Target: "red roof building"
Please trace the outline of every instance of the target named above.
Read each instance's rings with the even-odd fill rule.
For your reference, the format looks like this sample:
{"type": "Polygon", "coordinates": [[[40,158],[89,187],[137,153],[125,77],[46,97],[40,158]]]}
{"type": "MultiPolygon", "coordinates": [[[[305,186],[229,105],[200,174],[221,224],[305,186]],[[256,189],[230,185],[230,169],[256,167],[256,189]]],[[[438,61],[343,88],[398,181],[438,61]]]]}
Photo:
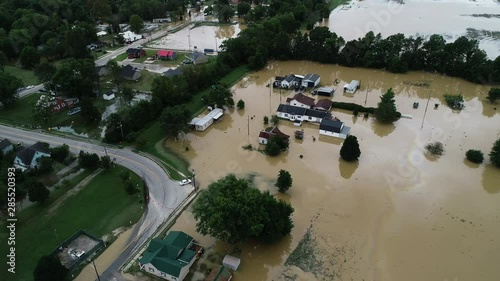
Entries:
{"type": "Polygon", "coordinates": [[[176,57],[176,53],[174,51],[170,50],[159,50],[157,53],[157,58],[161,60],[174,60],[176,57]]]}
{"type": "Polygon", "coordinates": [[[268,141],[271,137],[276,136],[283,137],[287,139],[288,140],[290,136],[285,134],[278,129],[279,128],[275,126],[273,127],[269,127],[259,133],[259,143],[263,144],[267,144],[268,141]]]}

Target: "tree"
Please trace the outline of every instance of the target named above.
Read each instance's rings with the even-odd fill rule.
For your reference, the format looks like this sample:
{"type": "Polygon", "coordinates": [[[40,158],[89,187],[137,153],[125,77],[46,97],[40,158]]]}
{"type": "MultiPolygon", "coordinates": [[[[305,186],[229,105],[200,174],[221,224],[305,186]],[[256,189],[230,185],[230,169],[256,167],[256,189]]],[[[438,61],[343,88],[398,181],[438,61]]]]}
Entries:
{"type": "Polygon", "coordinates": [[[8,60],[8,59],[4,52],[0,50],[0,69],[3,73],[4,69],[4,65],[6,65],[6,64],[8,60]]]}
{"type": "Polygon", "coordinates": [[[78,161],[81,166],[88,169],[94,170],[98,168],[100,164],[100,159],[98,155],[94,153],[94,154],[87,153],[82,151],[80,151],[78,161]]]}
{"type": "Polygon", "coordinates": [[[124,183],[124,187],[127,194],[132,195],[138,192],[139,190],[135,187],[133,183],[129,181],[128,181],[124,183]]]}
{"type": "Polygon", "coordinates": [[[268,141],[265,147],[264,151],[267,155],[272,156],[277,156],[282,151],[287,150],[289,145],[288,140],[287,138],[280,136],[272,136],[268,141]]]}
{"type": "Polygon", "coordinates": [[[38,175],[46,175],[53,171],[52,163],[53,165],[53,159],[50,157],[41,157],[43,158],[39,158],[39,164],[37,168],[35,173],[38,175]]]}
{"type": "Polygon", "coordinates": [[[9,73],[1,72],[0,75],[0,101],[3,105],[7,107],[15,103],[18,97],[18,89],[23,86],[22,81],[9,73]]]}
{"type": "Polygon", "coordinates": [[[442,143],[440,142],[433,142],[435,143],[430,143],[425,146],[425,148],[427,151],[429,153],[433,155],[442,155],[444,152],[444,147],[442,143]]]}
{"type": "Polygon", "coordinates": [[[219,22],[224,23],[228,23],[230,20],[234,15],[234,11],[230,5],[219,5],[217,14],[219,22]]]}
{"type": "Polygon", "coordinates": [[[494,166],[499,167],[500,167],[500,139],[498,139],[494,144],[494,145],[489,155],[490,156],[490,160],[494,166]]]}
{"type": "Polygon", "coordinates": [[[232,98],[232,94],[230,90],[222,85],[218,84],[212,86],[208,95],[208,104],[215,105],[218,107],[229,106],[231,105],[231,101],[232,101],[234,106],[234,101],[232,98]]]}
{"type": "Polygon", "coordinates": [[[277,115],[272,115],[271,118],[271,123],[275,126],[279,123],[279,119],[277,115]]]}
{"type": "Polygon", "coordinates": [[[50,149],[51,158],[58,162],[62,163],[64,160],[69,154],[69,146],[65,144],[59,146],[51,148],[50,149]]]}
{"type": "Polygon", "coordinates": [[[492,103],[493,103],[499,100],[500,100],[500,88],[491,88],[488,93],[488,97],[487,97],[491,104],[492,103]]]}
{"type": "Polygon", "coordinates": [[[52,114],[51,105],[53,99],[51,96],[47,95],[42,95],[44,96],[41,96],[33,107],[32,112],[32,118],[35,124],[37,124],[45,126],[50,126],[50,118],[52,114]]]}
{"type": "Polygon", "coordinates": [[[245,105],[245,103],[241,98],[237,103],[237,108],[240,109],[244,109],[245,105]]]}
{"type": "Polygon", "coordinates": [[[197,223],[196,227],[197,231],[203,235],[210,235],[218,239],[233,243],[240,241],[244,241],[249,238],[254,237],[264,242],[274,242],[289,234],[293,227],[293,223],[290,216],[293,212],[293,208],[289,204],[282,201],[277,201],[268,191],[263,193],[256,188],[250,185],[247,180],[237,178],[231,174],[210,184],[207,189],[201,191],[199,196],[193,206],[193,213],[197,223]]]}
{"type": "Polygon", "coordinates": [[[263,118],[263,122],[266,126],[267,124],[268,126],[269,120],[268,116],[264,116],[263,118]]]}
{"type": "Polygon", "coordinates": [[[177,105],[178,106],[169,107],[165,108],[161,114],[160,118],[160,122],[168,138],[169,137],[175,137],[182,131],[186,128],[188,123],[190,119],[190,112],[186,107],[177,105]]]}
{"type": "Polygon", "coordinates": [[[237,6],[238,17],[242,17],[246,15],[250,11],[251,7],[251,5],[249,3],[245,2],[239,2],[237,6]]]}
{"type": "Polygon", "coordinates": [[[101,163],[103,168],[106,169],[110,169],[112,166],[112,162],[110,157],[108,156],[102,156],[101,159],[101,163]]]}
{"type": "Polygon", "coordinates": [[[289,172],[281,169],[279,172],[277,182],[276,180],[275,186],[278,187],[279,192],[281,192],[283,193],[287,191],[292,186],[293,180],[289,172]]]}
{"type": "Polygon", "coordinates": [[[80,113],[82,118],[86,124],[94,124],[100,121],[101,119],[101,115],[102,115],[97,108],[93,104],[91,100],[87,98],[83,98],[80,104],[81,111],[80,113]]]}
{"type": "Polygon", "coordinates": [[[112,8],[108,0],[88,0],[88,5],[89,9],[93,16],[97,18],[104,19],[110,16],[112,12],[112,8]]]}
{"type": "Polygon", "coordinates": [[[466,158],[470,161],[477,164],[483,163],[484,159],[483,151],[471,149],[466,152],[466,158]]]}
{"type": "Polygon", "coordinates": [[[120,172],[119,176],[120,178],[123,182],[127,182],[130,178],[130,174],[129,170],[125,170],[121,172],[120,172]]]}
{"type": "Polygon", "coordinates": [[[36,49],[31,46],[27,46],[22,49],[20,56],[20,62],[22,67],[26,69],[31,69],[35,66],[40,62],[40,55],[36,49]]]}
{"type": "Polygon", "coordinates": [[[350,135],[345,139],[345,140],[340,151],[340,155],[342,159],[349,162],[358,160],[361,154],[358,141],[356,136],[350,135]]]}
{"type": "Polygon", "coordinates": [[[107,66],[111,74],[112,80],[115,84],[118,90],[120,89],[120,86],[123,82],[122,67],[118,65],[116,61],[110,60],[107,62],[107,66]]]}
{"type": "Polygon", "coordinates": [[[56,256],[50,256],[42,256],[38,262],[35,269],[33,273],[34,281],[66,281],[68,276],[68,270],[64,267],[56,256]]]}
{"type": "Polygon", "coordinates": [[[47,189],[43,183],[36,181],[32,181],[27,184],[28,188],[28,198],[30,202],[38,202],[42,203],[46,201],[50,195],[50,191],[47,189]]]}
{"type": "Polygon", "coordinates": [[[52,78],[51,82],[47,84],[51,90],[61,90],[71,96],[80,98],[88,96],[92,94],[94,88],[96,88],[96,83],[99,79],[95,67],[95,62],[91,59],[68,59],[63,61],[52,78]]]}
{"type": "Polygon", "coordinates": [[[126,104],[130,104],[130,103],[134,97],[134,94],[131,88],[125,87],[123,87],[121,91],[121,96],[123,100],[126,104]]]}
{"type": "Polygon", "coordinates": [[[135,14],[131,16],[129,20],[130,30],[136,33],[138,33],[144,28],[144,24],[143,20],[139,15],[135,14]]]}
{"type": "Polygon", "coordinates": [[[57,69],[53,64],[45,62],[42,62],[36,66],[34,70],[35,76],[36,76],[39,83],[44,83],[50,81],[54,75],[56,73],[57,69]]]}
{"type": "Polygon", "coordinates": [[[381,100],[378,104],[378,106],[375,111],[375,116],[379,122],[386,123],[391,123],[395,121],[399,118],[399,115],[396,109],[394,97],[395,95],[392,89],[393,88],[389,88],[385,94],[381,96],[381,100]]]}

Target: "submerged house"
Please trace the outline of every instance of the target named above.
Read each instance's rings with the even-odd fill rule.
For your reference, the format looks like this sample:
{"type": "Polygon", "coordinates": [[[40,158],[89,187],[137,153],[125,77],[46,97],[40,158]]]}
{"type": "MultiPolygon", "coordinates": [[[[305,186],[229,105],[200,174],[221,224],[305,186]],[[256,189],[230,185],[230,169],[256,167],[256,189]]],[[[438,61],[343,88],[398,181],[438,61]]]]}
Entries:
{"type": "Polygon", "coordinates": [[[277,111],[277,116],[281,118],[287,119],[291,121],[304,121],[315,122],[319,123],[322,119],[327,118],[325,119],[331,118],[331,114],[328,112],[326,112],[310,109],[283,104],[279,104],[277,111]]]}
{"type": "Polygon", "coordinates": [[[334,120],[330,119],[323,119],[320,124],[320,135],[323,135],[335,137],[339,138],[344,139],[349,135],[350,131],[350,127],[345,126],[344,123],[337,119],[334,120]]]}
{"type": "Polygon", "coordinates": [[[282,86],[282,82],[285,78],[286,77],[276,76],[272,86],[275,88],[281,88],[282,86]]]}
{"type": "Polygon", "coordinates": [[[301,76],[292,74],[288,74],[281,82],[281,87],[284,88],[290,88],[297,87],[301,86],[302,78],[301,76]]]}
{"type": "Polygon", "coordinates": [[[306,96],[301,93],[297,93],[293,98],[289,99],[287,99],[287,103],[293,106],[301,107],[305,108],[310,109],[315,105],[315,100],[312,98],[306,96]]]}
{"type": "Polygon", "coordinates": [[[277,136],[285,138],[288,140],[290,136],[283,133],[278,129],[279,128],[275,126],[273,127],[269,127],[259,133],[259,143],[262,144],[267,144],[267,143],[273,136],[277,136]]]}
{"type": "Polygon", "coordinates": [[[313,109],[323,111],[329,111],[332,107],[333,103],[332,100],[326,99],[321,99],[317,101],[313,108],[313,109]]]}
{"type": "Polygon", "coordinates": [[[38,142],[33,145],[25,148],[16,153],[16,156],[13,164],[15,168],[19,169],[24,172],[29,169],[34,169],[39,167],[40,163],[40,158],[45,157],[51,157],[50,152],[48,148],[40,142],[38,142]]]}
{"type": "Polygon", "coordinates": [[[302,87],[308,88],[313,88],[318,86],[320,82],[320,76],[316,74],[306,74],[302,80],[301,83],[302,87]]]}
{"type": "Polygon", "coordinates": [[[315,90],[311,93],[316,94],[322,96],[329,96],[329,97],[333,96],[334,92],[334,89],[331,87],[321,87],[316,90],[315,90]]]}
{"type": "Polygon", "coordinates": [[[360,88],[360,81],[356,80],[352,80],[350,83],[345,85],[344,88],[344,92],[348,93],[353,94],[360,88]]]}
{"type": "Polygon", "coordinates": [[[188,124],[189,125],[194,129],[198,131],[202,131],[206,130],[209,126],[216,122],[220,121],[224,113],[223,109],[219,108],[215,108],[206,115],[203,117],[196,117],[191,120],[188,124]]]}
{"type": "Polygon", "coordinates": [[[170,231],[168,235],[163,240],[159,239],[153,239],[144,253],[142,257],[138,260],[140,269],[145,272],[155,275],[163,279],[174,281],[182,281],[189,272],[189,269],[195,261],[198,254],[201,253],[202,247],[195,243],[194,239],[185,233],[180,231],[170,231]]]}

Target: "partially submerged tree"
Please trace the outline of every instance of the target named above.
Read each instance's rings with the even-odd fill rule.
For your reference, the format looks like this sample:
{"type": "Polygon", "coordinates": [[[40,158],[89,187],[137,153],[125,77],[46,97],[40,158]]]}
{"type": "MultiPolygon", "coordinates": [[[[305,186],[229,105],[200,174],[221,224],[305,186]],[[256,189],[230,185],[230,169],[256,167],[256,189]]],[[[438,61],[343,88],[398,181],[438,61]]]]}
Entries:
{"type": "Polygon", "coordinates": [[[268,141],[265,147],[264,151],[267,155],[272,156],[276,156],[280,154],[280,152],[287,150],[289,145],[289,142],[287,138],[280,136],[272,136],[268,141]]]}
{"type": "Polygon", "coordinates": [[[499,167],[500,167],[500,139],[498,139],[494,144],[491,151],[489,155],[490,156],[490,160],[494,166],[499,167]]]}
{"type": "Polygon", "coordinates": [[[281,169],[279,172],[277,182],[276,180],[275,186],[278,187],[279,192],[281,192],[283,193],[287,191],[292,186],[293,180],[289,172],[285,170],[281,169]]]}
{"type": "Polygon", "coordinates": [[[293,212],[293,208],[287,203],[283,201],[275,199],[268,191],[262,192],[258,189],[250,185],[247,180],[237,178],[231,174],[210,184],[207,189],[201,191],[199,196],[193,206],[193,213],[197,223],[196,228],[198,232],[204,235],[211,235],[217,239],[233,243],[246,240],[253,237],[263,242],[269,243],[276,241],[289,234],[293,226],[291,216],[293,212]]]}
{"type": "Polygon", "coordinates": [[[345,140],[340,151],[340,155],[342,159],[349,162],[358,160],[358,159],[361,154],[358,141],[356,136],[350,135],[345,139],[345,140]]]}
{"type": "Polygon", "coordinates": [[[264,116],[263,119],[263,121],[264,125],[268,125],[269,121],[269,120],[268,116],[264,116]]]}
{"type": "Polygon", "coordinates": [[[490,103],[494,103],[499,100],[500,100],[500,88],[491,88],[488,93],[488,97],[487,97],[490,102],[490,103]]]}
{"type": "Polygon", "coordinates": [[[237,108],[240,109],[244,109],[245,105],[245,103],[241,98],[237,103],[237,108]]]}
{"type": "Polygon", "coordinates": [[[42,256],[38,262],[33,273],[34,281],[66,281],[68,276],[68,270],[64,267],[56,256],[50,256],[42,256]]]}
{"type": "Polygon", "coordinates": [[[380,101],[375,111],[375,116],[378,121],[382,123],[392,123],[398,119],[399,115],[396,108],[394,99],[395,95],[392,89],[393,88],[389,88],[385,94],[380,97],[380,101]]]}
{"type": "Polygon", "coordinates": [[[470,161],[474,163],[479,164],[483,163],[484,159],[483,151],[471,149],[466,152],[466,158],[470,161]]]}
{"type": "Polygon", "coordinates": [[[435,143],[430,143],[425,146],[426,151],[430,154],[435,155],[442,155],[444,152],[444,147],[442,143],[440,142],[433,142],[435,143]]]}

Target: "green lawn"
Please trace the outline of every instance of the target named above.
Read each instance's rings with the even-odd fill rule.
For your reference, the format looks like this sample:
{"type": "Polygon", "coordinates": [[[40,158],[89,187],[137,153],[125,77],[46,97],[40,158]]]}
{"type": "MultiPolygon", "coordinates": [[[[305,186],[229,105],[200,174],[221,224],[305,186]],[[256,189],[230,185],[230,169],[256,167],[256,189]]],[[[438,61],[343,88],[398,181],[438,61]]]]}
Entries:
{"type": "Polygon", "coordinates": [[[141,73],[141,77],[138,82],[129,81],[125,81],[123,84],[124,86],[141,91],[151,91],[152,88],[151,88],[154,78],[161,75],[157,73],[153,73],[146,70],[142,70],[141,73]]]}
{"type": "MultiPolygon", "coordinates": [[[[32,274],[33,270],[39,258],[43,255],[48,254],[58,245],[77,231],[83,229],[99,237],[103,236],[122,226],[130,226],[130,221],[137,222],[143,211],[142,192],[132,196],[126,193],[119,177],[120,172],[126,169],[122,167],[116,167],[110,170],[101,172],[83,189],[74,196],[68,197],[53,213],[48,214],[49,205],[43,206],[35,205],[17,214],[16,237],[16,275],[10,275],[9,280],[18,281],[33,281],[32,274]],[[55,232],[57,233],[58,240],[56,239],[55,232]]],[[[142,183],[139,177],[132,173],[132,181],[142,187],[142,183]]],[[[2,254],[7,252],[6,244],[2,242],[0,246],[2,254]]],[[[6,262],[1,262],[0,269],[6,273],[6,262]]],[[[6,227],[2,225],[2,236],[5,237],[6,227]]]]}
{"type": "Polygon", "coordinates": [[[337,7],[350,1],[348,0],[330,0],[328,4],[329,5],[329,9],[332,10],[333,10],[337,7]]]}
{"type": "Polygon", "coordinates": [[[186,60],[186,56],[187,56],[191,55],[189,53],[181,52],[176,52],[176,58],[173,60],[169,60],[161,61],[163,60],[155,61],[154,64],[158,64],[166,66],[176,66],[181,64],[182,62],[182,61],[186,60]]]}
{"type": "Polygon", "coordinates": [[[158,51],[159,50],[145,49],[146,53],[146,55],[142,57],[134,59],[135,60],[133,62],[137,63],[141,63],[147,60],[148,57],[152,57],[156,55],[158,51]]]}
{"type": "Polygon", "coordinates": [[[112,59],[114,61],[121,61],[125,60],[128,56],[126,52],[125,52],[121,54],[112,59]]]}
{"type": "Polygon", "coordinates": [[[9,74],[13,75],[21,80],[25,86],[31,85],[35,85],[39,84],[37,80],[33,70],[29,70],[23,69],[19,67],[9,65],[5,65],[4,67],[4,71],[9,74]]]}
{"type": "MultiPolygon", "coordinates": [[[[189,163],[184,159],[171,150],[163,146],[165,135],[158,120],[141,133],[140,138],[147,139],[147,143],[141,150],[152,155],[163,161],[166,165],[173,178],[179,180],[183,178],[176,170],[187,175],[189,174],[189,163]]],[[[245,66],[242,66],[235,69],[220,80],[222,82],[230,86],[234,85],[248,73],[249,69],[245,66]]],[[[201,102],[201,98],[204,94],[208,93],[209,89],[202,91],[195,95],[191,101],[186,105],[193,117],[199,114],[206,106],[201,102]]]]}
{"type": "Polygon", "coordinates": [[[0,107],[0,122],[5,123],[11,124],[19,126],[28,126],[33,124],[32,114],[32,110],[33,106],[39,98],[40,94],[35,93],[24,98],[16,101],[14,105],[10,107],[0,107]]]}

